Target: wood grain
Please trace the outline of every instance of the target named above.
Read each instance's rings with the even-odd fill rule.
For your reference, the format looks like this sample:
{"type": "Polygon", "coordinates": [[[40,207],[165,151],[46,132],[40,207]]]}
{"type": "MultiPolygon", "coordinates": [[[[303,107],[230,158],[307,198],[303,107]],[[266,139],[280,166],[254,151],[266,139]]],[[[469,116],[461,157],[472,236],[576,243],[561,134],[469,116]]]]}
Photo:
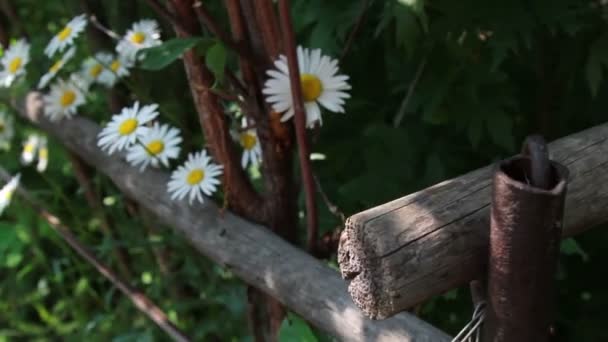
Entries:
{"type": "MultiPolygon", "coordinates": [[[[491,165],[443,182],[380,206],[361,212],[349,218],[341,239],[339,250],[339,261],[343,278],[350,280],[349,291],[357,305],[371,318],[380,319],[388,317],[441,293],[481,276],[484,271],[488,248],[491,177],[494,166],[491,165]]],[[[574,235],[605,221],[608,217],[608,124],[603,124],[555,141],[549,145],[552,158],[568,167],[571,175],[566,202],[564,236],[574,235]]]]}
{"type": "Polygon", "coordinates": [[[170,199],[165,188],[170,175],[165,171],[151,169],[141,173],[126,162],[123,156],[118,155],[108,156],[96,147],[96,137],[100,130],[98,125],[81,116],[55,123],[50,122],[40,115],[41,110],[40,93],[30,92],[23,103],[17,104],[23,115],[40,128],[57,138],[65,147],[79,155],[83,160],[111,178],[118,188],[145,208],[158,217],[159,221],[171,227],[183,235],[198,251],[230,270],[240,278],[275,298],[318,328],[344,341],[450,341],[449,336],[412,315],[403,313],[384,321],[374,321],[369,319],[356,307],[348,294],[345,283],[336,272],[303,251],[289,244],[264,227],[246,221],[227,211],[223,212],[208,198],[205,203],[189,206],[186,201],[177,202],[170,199]]]}

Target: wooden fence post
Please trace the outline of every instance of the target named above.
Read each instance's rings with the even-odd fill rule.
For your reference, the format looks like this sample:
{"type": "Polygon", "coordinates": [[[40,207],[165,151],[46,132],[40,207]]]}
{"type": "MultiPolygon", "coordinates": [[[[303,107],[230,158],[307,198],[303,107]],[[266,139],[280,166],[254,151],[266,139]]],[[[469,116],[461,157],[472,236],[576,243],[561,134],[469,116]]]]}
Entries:
{"type": "Polygon", "coordinates": [[[488,342],[542,342],[548,340],[553,308],[553,284],[561,236],[568,172],[567,168],[556,162],[549,162],[544,141],[539,136],[528,138],[523,149],[535,152],[527,156],[520,155],[501,162],[494,173],[493,182],[488,273],[488,292],[486,318],[483,341],[488,342]]]}

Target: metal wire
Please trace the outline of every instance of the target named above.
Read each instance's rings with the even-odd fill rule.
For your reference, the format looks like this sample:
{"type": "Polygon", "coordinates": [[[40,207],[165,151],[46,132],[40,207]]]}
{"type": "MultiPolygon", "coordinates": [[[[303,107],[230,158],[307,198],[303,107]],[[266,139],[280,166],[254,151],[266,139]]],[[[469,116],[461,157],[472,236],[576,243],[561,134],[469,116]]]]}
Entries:
{"type": "Polygon", "coordinates": [[[452,342],[481,342],[481,328],[483,323],[485,319],[485,310],[486,302],[482,301],[477,304],[474,311],[471,319],[456,336],[452,340],[452,342]]]}

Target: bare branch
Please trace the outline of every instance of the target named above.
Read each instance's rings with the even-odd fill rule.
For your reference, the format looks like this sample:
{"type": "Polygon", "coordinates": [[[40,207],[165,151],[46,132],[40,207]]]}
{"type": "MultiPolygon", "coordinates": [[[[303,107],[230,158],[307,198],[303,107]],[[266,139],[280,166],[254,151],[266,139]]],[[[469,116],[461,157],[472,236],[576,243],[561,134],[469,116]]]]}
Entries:
{"type": "MultiPolygon", "coordinates": [[[[126,296],[127,296],[136,307],[153,321],[166,333],[175,341],[186,342],[191,340],[187,336],[174,325],[170,321],[164,312],[149,299],[145,294],[129,285],[124,281],[112,270],[96,258],[89,248],[81,243],[72,233],[69,227],[63,224],[60,219],[49,212],[41,205],[36,202],[31,194],[23,186],[19,186],[17,192],[49,226],[55,230],[60,236],[67,243],[84,259],[89,263],[96,268],[99,273],[107,279],[115,286],[126,296]]],[[[7,181],[11,178],[10,174],[0,166],[0,177],[7,181]]]]}
{"type": "Polygon", "coordinates": [[[362,8],[360,13],[356,20],[355,24],[352,30],[349,34],[341,55],[340,60],[344,60],[346,56],[347,56],[351,49],[355,39],[364,23],[366,19],[368,11],[370,7],[370,0],[362,0],[362,8]]]}
{"type": "Polygon", "coordinates": [[[427,62],[427,56],[425,55],[420,62],[417,69],[413,79],[410,83],[405,98],[404,98],[394,119],[393,124],[394,127],[399,127],[400,124],[406,112],[407,107],[415,89],[424,70],[427,62]]]}
{"type": "Polygon", "coordinates": [[[291,20],[289,0],[279,0],[279,10],[289,70],[289,74],[291,89],[291,93],[295,115],[294,119],[296,130],[296,134],[299,150],[299,157],[306,197],[307,221],[307,248],[313,255],[316,248],[318,225],[317,209],[315,199],[315,186],[309,157],[310,151],[308,139],[306,131],[306,115],[303,103],[299,69],[296,50],[295,36],[291,20]]]}
{"type": "Polygon", "coordinates": [[[340,219],[342,223],[344,223],[346,219],[346,217],[343,212],[339,209],[339,207],[332,202],[324,191],[318,177],[314,176],[315,184],[316,182],[317,189],[329,210],[332,214],[340,219]]]}
{"type": "Polygon", "coordinates": [[[117,34],[108,28],[101,24],[95,15],[90,15],[89,20],[93,26],[114,40],[117,41],[121,40],[121,36],[117,34]]]}
{"type": "MultiPolygon", "coordinates": [[[[110,220],[104,212],[100,199],[91,182],[91,176],[84,163],[75,153],[69,153],[69,157],[73,171],[80,186],[84,190],[85,198],[89,206],[100,221],[100,227],[105,237],[116,241],[116,234],[110,222],[110,220]]],[[[119,246],[113,250],[117,261],[119,270],[124,277],[131,278],[132,274],[129,265],[129,258],[127,250],[119,246]]]]}

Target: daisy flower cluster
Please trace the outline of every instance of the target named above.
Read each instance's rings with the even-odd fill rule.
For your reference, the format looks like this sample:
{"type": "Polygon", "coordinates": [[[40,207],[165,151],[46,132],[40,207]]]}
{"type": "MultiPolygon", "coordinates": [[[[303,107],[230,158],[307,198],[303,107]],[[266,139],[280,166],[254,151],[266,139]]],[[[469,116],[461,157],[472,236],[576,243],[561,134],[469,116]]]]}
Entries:
{"type": "MultiPolygon", "coordinates": [[[[143,171],[149,166],[157,168],[161,166],[169,167],[170,160],[178,158],[181,150],[179,145],[182,141],[179,129],[154,121],[159,115],[157,104],[153,104],[142,106],[137,102],[133,106],[124,108],[121,112],[113,116],[110,121],[98,135],[98,146],[109,155],[119,152],[124,151],[127,162],[143,171]]],[[[222,166],[214,164],[204,149],[203,151],[190,154],[186,162],[174,171],[168,184],[168,190],[172,195],[172,199],[180,200],[187,196],[191,204],[195,199],[203,203],[203,194],[210,196],[215,192],[220,182],[218,178],[222,173],[222,166]]]]}
{"type": "MultiPolygon", "coordinates": [[[[116,52],[100,51],[84,59],[78,71],[72,73],[67,77],[56,77],[76,54],[75,44],[87,25],[87,17],[83,14],[73,18],[60,30],[53,37],[47,45],[44,52],[52,60],[47,71],[40,79],[38,83],[38,89],[44,89],[49,85],[49,93],[44,97],[45,113],[51,121],[57,121],[77,114],[78,108],[86,103],[86,96],[92,86],[98,84],[107,88],[112,88],[121,78],[129,77],[130,71],[136,64],[136,54],[140,49],[161,44],[160,33],[157,22],[150,19],[145,19],[134,23],[118,43],[115,48],[116,52]]],[[[28,60],[23,47],[16,45],[14,54],[21,57],[21,68],[28,60]]],[[[7,75],[7,78],[0,78],[4,83],[13,81],[7,75]]],[[[11,65],[11,60],[7,59],[6,64],[11,65]]],[[[19,75],[19,71],[15,71],[15,77],[19,75]]],[[[7,71],[13,70],[6,66],[7,71]]]]}
{"type": "MultiPolygon", "coordinates": [[[[144,57],[141,50],[162,44],[160,28],[156,20],[144,19],[136,22],[120,37],[113,52],[97,51],[82,60],[79,65],[69,66],[77,52],[77,40],[83,35],[88,23],[87,17],[83,14],[73,17],[65,26],[56,31],[44,50],[49,60],[48,69],[37,82],[37,88],[46,92],[43,98],[45,116],[51,121],[70,120],[86,103],[88,94],[95,85],[111,89],[122,79],[130,76],[132,70],[144,57]]],[[[136,101],[111,117],[97,136],[97,145],[107,155],[118,155],[141,172],[149,168],[169,168],[180,156],[182,139],[180,130],[159,121],[159,106],[155,104],[144,104],[136,101]]],[[[322,109],[337,113],[345,113],[345,100],[349,98],[349,78],[339,72],[338,61],[322,54],[321,50],[298,47],[297,52],[301,87],[306,113],[306,126],[311,128],[322,124],[322,109]]],[[[167,184],[167,190],[173,200],[187,200],[191,204],[196,201],[203,203],[205,196],[212,196],[218,189],[224,166],[215,163],[205,149],[188,154],[184,163],[174,169],[167,184]]],[[[286,56],[281,55],[274,63],[274,68],[267,71],[268,78],[264,84],[263,94],[273,111],[280,114],[283,123],[295,116],[286,56]]],[[[9,87],[26,73],[26,67],[30,60],[30,45],[24,38],[12,42],[0,60],[0,86],[9,87]]],[[[255,123],[244,116],[236,121],[236,127],[231,132],[235,141],[242,148],[241,165],[244,169],[258,166],[262,161],[262,150],[255,123]]],[[[48,166],[48,149],[46,137],[31,133],[23,144],[21,159],[22,165],[29,165],[37,161],[36,169],[42,173],[48,166]]],[[[14,133],[12,119],[0,111],[0,147],[9,146],[14,133]]],[[[7,205],[21,178],[18,174],[0,190],[0,214],[7,205]]]]}
{"type": "Polygon", "coordinates": [[[44,172],[48,165],[48,155],[49,157],[47,141],[46,137],[35,134],[30,134],[24,142],[22,151],[21,156],[21,163],[26,166],[32,164],[37,157],[38,161],[36,167],[38,172],[44,172]]]}

